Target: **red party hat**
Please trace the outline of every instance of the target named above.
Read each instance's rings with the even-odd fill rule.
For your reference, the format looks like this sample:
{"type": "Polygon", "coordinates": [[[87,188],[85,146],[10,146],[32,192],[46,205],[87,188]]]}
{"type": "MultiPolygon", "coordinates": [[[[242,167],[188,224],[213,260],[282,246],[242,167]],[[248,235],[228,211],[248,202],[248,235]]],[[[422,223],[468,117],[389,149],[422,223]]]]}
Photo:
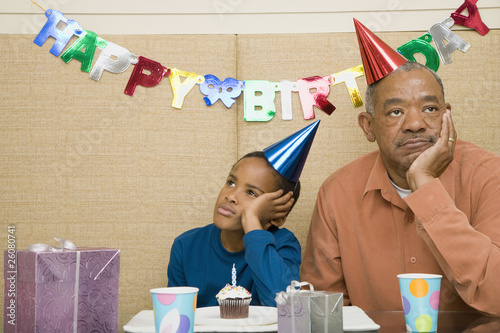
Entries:
{"type": "Polygon", "coordinates": [[[392,72],[397,68],[407,62],[407,59],[393,49],[357,20],[354,17],[354,22],[363,64],[367,84],[369,85],[381,79],[392,72]]]}

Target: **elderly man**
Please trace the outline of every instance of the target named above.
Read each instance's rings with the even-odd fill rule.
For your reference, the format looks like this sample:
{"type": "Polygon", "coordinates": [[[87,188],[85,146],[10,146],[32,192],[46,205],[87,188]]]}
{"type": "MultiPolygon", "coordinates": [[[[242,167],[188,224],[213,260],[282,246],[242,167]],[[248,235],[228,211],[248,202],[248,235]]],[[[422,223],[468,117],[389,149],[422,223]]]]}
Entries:
{"type": "Polygon", "coordinates": [[[396,274],[407,273],[431,273],[443,275],[439,310],[479,311],[490,314],[500,315],[500,186],[500,157],[470,143],[458,140],[451,116],[451,105],[445,102],[442,83],[436,73],[419,63],[408,62],[358,22],[356,22],[365,71],[369,86],[366,95],[366,111],[358,116],[359,124],[369,142],[377,142],[379,149],[359,158],[330,175],[320,188],[312,218],[301,271],[301,280],[311,282],[316,289],[344,292],[344,305],[355,305],[367,310],[403,310],[396,274]],[[366,61],[384,58],[388,61],[373,71],[374,62],[366,61]],[[381,51],[376,57],[368,52],[381,51]],[[377,43],[366,48],[365,42],[377,43]]]}

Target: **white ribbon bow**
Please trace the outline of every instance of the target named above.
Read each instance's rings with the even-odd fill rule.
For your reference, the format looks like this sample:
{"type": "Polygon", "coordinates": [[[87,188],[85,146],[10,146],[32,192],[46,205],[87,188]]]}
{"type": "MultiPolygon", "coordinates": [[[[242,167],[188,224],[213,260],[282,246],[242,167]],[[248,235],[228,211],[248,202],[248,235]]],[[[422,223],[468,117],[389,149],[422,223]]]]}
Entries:
{"type": "Polygon", "coordinates": [[[65,249],[70,250],[76,250],[77,246],[72,242],[66,239],[59,238],[55,237],[54,239],[61,244],[59,248],[51,246],[47,244],[33,244],[28,246],[28,251],[31,252],[42,252],[46,251],[59,252],[63,252],[65,249]]]}
{"type": "Polygon", "coordinates": [[[304,286],[308,285],[310,289],[309,292],[314,292],[314,288],[313,285],[308,282],[300,282],[295,280],[291,280],[291,285],[287,286],[287,290],[276,294],[276,296],[275,301],[280,305],[285,305],[287,302],[290,295],[291,294],[296,293],[301,291],[301,287],[304,286]]]}

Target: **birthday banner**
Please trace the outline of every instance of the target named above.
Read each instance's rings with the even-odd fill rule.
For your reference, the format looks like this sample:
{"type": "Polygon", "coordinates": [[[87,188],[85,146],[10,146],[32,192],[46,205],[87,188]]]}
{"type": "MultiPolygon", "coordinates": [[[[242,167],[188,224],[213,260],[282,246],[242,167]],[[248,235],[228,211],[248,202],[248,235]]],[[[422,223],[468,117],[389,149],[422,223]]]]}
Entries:
{"type": "MultiPolygon", "coordinates": [[[[270,121],[276,115],[276,106],[274,102],[276,92],[281,92],[281,111],[283,120],[292,120],[292,92],[298,92],[304,119],[315,119],[314,106],[330,115],[336,108],[328,99],[331,87],[344,82],[354,107],[360,107],[363,103],[356,82],[356,78],[364,75],[363,66],[359,65],[328,76],[315,76],[299,79],[295,81],[285,80],[278,82],[272,82],[265,80],[238,80],[234,78],[225,78],[222,82],[216,75],[208,74],[203,76],[195,73],[167,67],[156,61],[143,56],[137,56],[126,49],[110,41],[106,41],[94,32],[84,29],[76,21],[66,18],[60,11],[49,9],[45,13],[48,20],[34,40],[35,45],[42,46],[51,36],[55,41],[49,52],[67,63],[73,59],[81,62],[81,71],[89,73],[90,78],[99,81],[104,70],[116,74],[125,72],[132,63],[134,67],[124,91],[126,95],[133,96],[137,87],[156,87],[164,77],[168,77],[173,94],[172,107],[181,109],[186,96],[197,84],[207,106],[213,105],[219,100],[229,109],[243,92],[244,121],[270,121]],[[79,38],[63,52],[73,35],[79,38]],[[102,51],[92,67],[96,48],[102,51]],[[58,26],[65,26],[59,30],[58,26]]],[[[477,0],[466,0],[463,4],[445,20],[432,26],[427,33],[400,46],[397,50],[408,60],[417,61],[413,56],[417,53],[423,55],[427,67],[437,71],[441,63],[448,64],[452,62],[451,55],[456,49],[466,53],[471,45],[451,30],[452,25],[457,24],[474,29],[483,36],[490,30],[482,21],[476,4],[477,0]],[[461,14],[466,9],[468,16],[461,14]]]]}

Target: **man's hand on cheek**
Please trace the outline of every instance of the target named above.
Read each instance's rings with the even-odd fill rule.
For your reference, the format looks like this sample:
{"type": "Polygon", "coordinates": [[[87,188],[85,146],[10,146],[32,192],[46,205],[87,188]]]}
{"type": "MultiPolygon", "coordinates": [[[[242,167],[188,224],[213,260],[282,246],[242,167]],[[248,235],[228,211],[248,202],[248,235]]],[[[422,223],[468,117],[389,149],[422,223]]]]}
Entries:
{"type": "Polygon", "coordinates": [[[457,134],[455,130],[449,108],[443,115],[442,126],[439,138],[435,144],[417,157],[406,173],[407,182],[411,190],[415,191],[428,182],[440,176],[446,169],[453,159],[453,155],[457,134]]]}

